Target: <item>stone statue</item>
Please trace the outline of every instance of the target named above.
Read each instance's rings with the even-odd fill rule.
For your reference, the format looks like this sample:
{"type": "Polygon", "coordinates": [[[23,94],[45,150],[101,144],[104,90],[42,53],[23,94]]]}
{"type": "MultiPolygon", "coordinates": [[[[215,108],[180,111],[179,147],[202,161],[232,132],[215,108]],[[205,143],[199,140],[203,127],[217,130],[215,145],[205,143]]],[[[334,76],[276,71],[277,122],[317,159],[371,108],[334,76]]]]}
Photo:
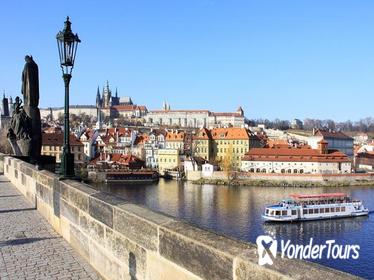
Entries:
{"type": "Polygon", "coordinates": [[[22,106],[22,102],[17,95],[8,134],[9,143],[10,141],[14,154],[18,156],[29,156],[32,160],[36,160],[40,157],[41,151],[41,125],[40,112],[38,107],[39,101],[39,86],[38,67],[31,56],[25,56],[25,61],[26,61],[22,75],[22,90],[24,105],[22,106]]]}

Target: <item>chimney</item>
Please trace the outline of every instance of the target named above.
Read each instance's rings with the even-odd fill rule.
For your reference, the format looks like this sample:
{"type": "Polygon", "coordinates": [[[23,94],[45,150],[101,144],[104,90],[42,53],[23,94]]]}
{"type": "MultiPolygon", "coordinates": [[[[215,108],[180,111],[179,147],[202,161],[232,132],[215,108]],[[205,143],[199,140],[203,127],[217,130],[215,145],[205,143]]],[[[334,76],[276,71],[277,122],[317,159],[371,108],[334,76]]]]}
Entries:
{"type": "Polygon", "coordinates": [[[326,140],[322,139],[322,140],[318,142],[318,149],[321,155],[322,154],[327,154],[328,152],[327,145],[328,147],[328,142],[326,140]]]}

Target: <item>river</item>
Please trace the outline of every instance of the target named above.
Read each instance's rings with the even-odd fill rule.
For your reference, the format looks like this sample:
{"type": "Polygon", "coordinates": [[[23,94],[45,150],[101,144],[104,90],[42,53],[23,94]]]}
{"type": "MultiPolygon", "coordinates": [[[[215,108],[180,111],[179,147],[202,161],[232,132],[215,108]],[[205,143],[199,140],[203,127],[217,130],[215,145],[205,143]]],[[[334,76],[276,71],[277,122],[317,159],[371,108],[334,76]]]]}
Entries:
{"type": "Polygon", "coordinates": [[[374,257],[374,216],[342,219],[283,224],[264,223],[261,216],[265,206],[286,198],[292,193],[314,194],[332,192],[345,192],[354,198],[363,200],[369,210],[374,210],[374,187],[310,188],[293,188],[245,186],[237,187],[206,185],[193,185],[192,183],[161,180],[157,183],[149,184],[111,184],[98,186],[103,191],[110,192],[139,204],[144,205],[154,210],[186,220],[196,225],[246,241],[255,242],[258,235],[264,234],[274,236],[279,242],[290,240],[292,244],[308,244],[313,237],[313,244],[324,244],[328,240],[335,240],[337,244],[348,245],[360,245],[359,258],[356,260],[335,260],[324,258],[315,261],[321,264],[369,279],[374,279],[374,268],[372,264],[374,257]]]}

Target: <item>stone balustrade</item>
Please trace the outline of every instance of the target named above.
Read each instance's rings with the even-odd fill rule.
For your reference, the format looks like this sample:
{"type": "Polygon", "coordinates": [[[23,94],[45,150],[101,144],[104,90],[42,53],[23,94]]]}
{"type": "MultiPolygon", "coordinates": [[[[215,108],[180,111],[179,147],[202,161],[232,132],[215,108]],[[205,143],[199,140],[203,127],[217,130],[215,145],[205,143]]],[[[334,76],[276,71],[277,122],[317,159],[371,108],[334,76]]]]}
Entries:
{"type": "Polygon", "coordinates": [[[46,171],[39,171],[34,166],[11,157],[4,157],[4,174],[26,198],[36,204],[37,209],[49,222],[60,235],[65,239],[106,279],[232,279],[236,280],[249,279],[342,279],[352,279],[351,275],[308,262],[277,258],[273,266],[259,266],[256,248],[253,244],[243,242],[202,229],[171,217],[134,204],[109,194],[99,192],[82,183],[70,180],[60,181],[57,175],[46,171]]]}

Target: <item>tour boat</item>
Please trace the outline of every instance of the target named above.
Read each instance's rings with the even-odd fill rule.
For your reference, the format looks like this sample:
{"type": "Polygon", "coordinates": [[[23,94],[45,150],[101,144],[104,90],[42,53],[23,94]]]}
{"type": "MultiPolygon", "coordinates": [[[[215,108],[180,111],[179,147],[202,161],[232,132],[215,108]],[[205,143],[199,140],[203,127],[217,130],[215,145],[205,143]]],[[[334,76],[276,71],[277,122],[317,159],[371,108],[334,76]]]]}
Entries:
{"type": "Polygon", "coordinates": [[[316,220],[338,218],[364,216],[369,214],[368,208],[365,208],[361,200],[352,200],[346,193],[327,193],[325,194],[312,195],[298,194],[292,194],[290,199],[283,200],[277,204],[268,206],[266,207],[264,215],[262,216],[266,221],[281,222],[303,221],[310,220],[316,220]]]}

